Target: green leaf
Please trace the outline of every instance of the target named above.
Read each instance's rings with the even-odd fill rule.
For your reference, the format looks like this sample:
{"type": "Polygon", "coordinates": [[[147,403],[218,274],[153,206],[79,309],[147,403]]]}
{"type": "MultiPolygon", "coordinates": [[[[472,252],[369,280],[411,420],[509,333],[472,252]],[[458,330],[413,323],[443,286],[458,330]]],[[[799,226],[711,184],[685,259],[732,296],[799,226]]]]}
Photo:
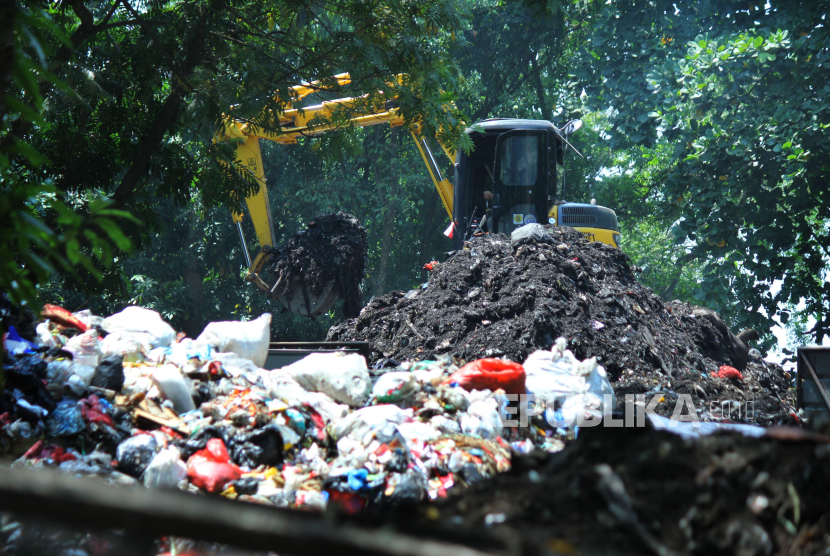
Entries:
{"type": "Polygon", "coordinates": [[[47,237],[53,237],[55,233],[51,229],[42,222],[32,216],[26,212],[19,212],[18,214],[21,219],[26,221],[32,228],[34,228],[42,234],[47,237]]]}
{"type": "Polygon", "coordinates": [[[113,209],[101,209],[94,211],[91,208],[91,213],[97,216],[104,216],[122,219],[129,221],[134,223],[141,224],[141,220],[132,214],[126,211],[113,209]]]}
{"type": "Polygon", "coordinates": [[[131,248],[131,241],[125,236],[121,230],[113,221],[106,218],[99,218],[94,221],[99,227],[103,229],[120,250],[125,251],[129,251],[131,248]]]}
{"type": "Polygon", "coordinates": [[[11,113],[17,113],[27,120],[39,125],[43,125],[43,119],[40,113],[36,109],[14,97],[10,95],[6,95],[6,103],[11,113]]]}
{"type": "Polygon", "coordinates": [[[34,166],[38,166],[50,163],[49,159],[39,153],[30,145],[24,142],[18,141],[17,142],[5,148],[5,152],[23,155],[28,161],[28,162],[34,166]]]}
{"type": "Polygon", "coordinates": [[[66,245],[66,249],[67,257],[71,264],[76,265],[79,263],[81,257],[80,250],[79,242],[74,237],[68,241],[66,245]]]}
{"type": "Polygon", "coordinates": [[[21,257],[35,267],[36,271],[44,275],[48,275],[54,272],[54,267],[49,263],[33,252],[21,253],[21,257]]]}

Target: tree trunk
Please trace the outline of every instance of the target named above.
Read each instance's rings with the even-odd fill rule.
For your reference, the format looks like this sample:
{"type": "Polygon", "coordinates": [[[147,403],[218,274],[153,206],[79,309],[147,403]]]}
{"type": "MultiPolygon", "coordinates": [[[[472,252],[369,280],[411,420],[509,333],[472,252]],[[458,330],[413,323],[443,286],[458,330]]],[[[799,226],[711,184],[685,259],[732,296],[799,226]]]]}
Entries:
{"type": "Polygon", "coordinates": [[[432,241],[434,233],[434,228],[438,219],[437,217],[445,212],[440,210],[443,206],[438,195],[432,192],[426,201],[426,211],[422,214],[424,215],[419,258],[417,267],[421,277],[421,280],[426,281],[428,277],[428,271],[423,269],[424,264],[428,263],[436,257],[434,242],[432,241]]]}
{"type": "Polygon", "coordinates": [[[686,264],[694,258],[691,254],[687,254],[680,257],[675,263],[676,271],[676,275],[659,295],[661,299],[666,302],[670,301],[672,296],[673,296],[684,268],[686,264]]]}
{"type": "Polygon", "coordinates": [[[183,330],[188,337],[195,338],[201,333],[204,327],[204,278],[202,270],[203,262],[197,247],[201,234],[197,226],[197,214],[195,210],[190,210],[188,216],[190,224],[187,243],[186,264],[183,277],[183,283],[187,291],[188,298],[188,308],[183,325],[183,330]]]}
{"type": "Polygon", "coordinates": [[[386,200],[386,207],[383,220],[383,235],[381,243],[381,252],[374,287],[373,295],[378,296],[386,293],[389,259],[390,252],[392,248],[394,227],[398,210],[398,202],[397,198],[398,188],[398,157],[400,128],[392,128],[388,146],[386,150],[389,163],[388,172],[389,194],[386,200]]]}
{"type": "Polygon", "coordinates": [[[532,68],[535,75],[535,86],[542,116],[543,119],[547,119],[552,117],[552,113],[549,113],[546,97],[546,93],[544,87],[541,76],[541,70],[535,58],[535,53],[532,54],[530,59],[532,68]]]}

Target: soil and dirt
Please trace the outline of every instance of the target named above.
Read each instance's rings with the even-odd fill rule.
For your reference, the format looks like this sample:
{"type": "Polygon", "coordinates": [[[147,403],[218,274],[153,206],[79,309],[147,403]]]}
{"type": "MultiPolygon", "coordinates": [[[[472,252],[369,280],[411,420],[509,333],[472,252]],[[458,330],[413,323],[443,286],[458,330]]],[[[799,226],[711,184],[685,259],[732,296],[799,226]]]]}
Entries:
{"type": "Polygon", "coordinates": [[[362,303],[361,283],[364,276],[368,250],[366,231],[354,216],[341,211],[336,213],[321,215],[309,223],[306,229],[297,232],[285,243],[274,248],[270,264],[271,283],[287,286],[296,275],[301,278],[306,297],[309,293],[320,294],[332,282],[336,283],[338,297],[344,300],[343,310],[346,317],[353,317],[359,314],[362,303]]]}
{"type": "Polygon", "coordinates": [[[570,228],[547,227],[547,240],[527,242],[514,247],[506,236],[497,234],[474,238],[468,248],[454,253],[445,262],[435,267],[426,286],[409,292],[396,291],[371,300],[358,317],[330,328],[328,340],[366,340],[371,343],[373,364],[385,364],[385,360],[430,359],[447,354],[466,361],[487,357],[499,357],[521,362],[535,349],[549,349],[556,337],[564,337],[579,360],[595,356],[607,371],[619,398],[626,394],[663,393],[664,397],[656,412],[670,416],[679,394],[690,394],[696,407],[714,408],[709,417],[770,424],[790,423],[793,409],[788,394],[792,378],[779,366],[763,362],[758,351],[748,349],[732,334],[715,313],[678,302],[664,303],[652,290],[639,283],[625,252],[599,242],[587,241],[582,234],[570,228]],[[741,369],[744,379],[712,377],[723,364],[741,369]],[[740,411],[747,401],[754,401],[753,412],[740,411]]]}
{"type": "Polygon", "coordinates": [[[734,432],[687,440],[667,432],[631,428],[614,430],[600,427],[586,431],[561,453],[514,457],[511,471],[454,493],[440,503],[421,506],[417,520],[411,515],[402,520],[412,527],[441,525],[456,530],[481,531],[505,540],[505,544],[520,542],[524,554],[642,554],[673,555],[690,554],[787,555],[827,554],[830,549],[830,518],[827,513],[827,498],[830,493],[830,438],[791,428],[768,430],[765,438],[748,438],[734,432]]]}

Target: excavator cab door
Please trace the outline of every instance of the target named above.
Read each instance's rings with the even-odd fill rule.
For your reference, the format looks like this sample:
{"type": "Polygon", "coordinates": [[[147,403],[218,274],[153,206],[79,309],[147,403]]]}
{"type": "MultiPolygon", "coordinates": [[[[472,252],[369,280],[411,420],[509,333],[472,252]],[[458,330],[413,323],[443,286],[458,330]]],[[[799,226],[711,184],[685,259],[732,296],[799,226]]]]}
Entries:
{"type": "Polygon", "coordinates": [[[494,193],[498,201],[492,211],[493,231],[510,235],[514,229],[526,224],[547,222],[548,186],[549,177],[548,136],[547,131],[518,129],[503,133],[497,138],[494,171],[494,193]]]}

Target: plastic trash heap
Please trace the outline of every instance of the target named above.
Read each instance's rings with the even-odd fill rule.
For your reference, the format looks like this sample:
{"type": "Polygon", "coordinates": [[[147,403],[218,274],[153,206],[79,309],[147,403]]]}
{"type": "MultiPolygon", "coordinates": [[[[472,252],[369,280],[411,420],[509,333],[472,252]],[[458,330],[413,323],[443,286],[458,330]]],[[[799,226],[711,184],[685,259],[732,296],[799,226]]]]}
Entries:
{"type": "Polygon", "coordinates": [[[570,407],[573,415],[602,410],[598,395],[611,390],[605,374],[595,360],[580,362],[561,339],[552,349],[533,354],[525,364],[492,358],[464,362],[447,357],[368,367],[363,356],[339,352],[316,353],[280,369],[262,369],[270,334],[270,314],[248,322],[211,322],[197,339],[182,337],[155,312],[134,306],[103,319],[86,311],[73,314],[52,305],[44,314],[56,317],[38,323],[31,338],[22,338],[13,327],[4,339],[6,390],[0,402],[0,451],[16,459],[14,466],[55,467],[67,473],[98,476],[110,482],[180,489],[275,506],[320,510],[333,502],[348,512],[382,512],[444,497],[449,490],[475,483],[509,469],[513,455],[539,449],[556,452],[578,433],[574,422],[566,423],[557,412],[570,407]],[[520,407],[519,395],[550,396],[550,414],[535,415],[526,427],[510,425],[520,407]]]}

